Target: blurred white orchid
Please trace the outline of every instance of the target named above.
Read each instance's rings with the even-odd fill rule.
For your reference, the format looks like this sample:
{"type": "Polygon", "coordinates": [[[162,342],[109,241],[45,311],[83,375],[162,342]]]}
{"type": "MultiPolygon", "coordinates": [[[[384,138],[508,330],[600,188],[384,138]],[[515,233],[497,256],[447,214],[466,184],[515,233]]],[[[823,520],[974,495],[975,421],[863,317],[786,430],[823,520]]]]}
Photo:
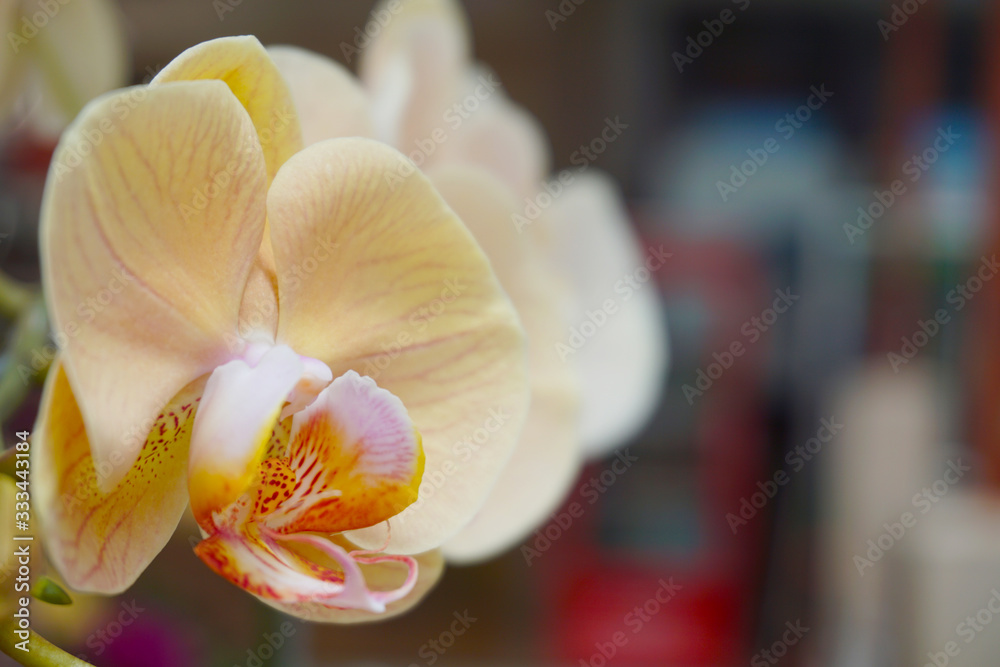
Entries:
{"type": "Polygon", "coordinates": [[[90,99],[125,84],[128,74],[128,52],[124,29],[118,9],[110,0],[0,0],[0,33],[6,43],[0,50],[0,128],[9,123],[17,127],[25,124],[44,139],[54,139],[90,99]]]}
{"type": "Polygon", "coordinates": [[[536,120],[507,98],[494,74],[471,58],[470,35],[462,7],[452,0],[389,0],[373,10],[372,37],[362,52],[359,80],[330,58],[290,46],[273,46],[268,49],[288,83],[300,115],[306,145],[332,137],[365,136],[396,146],[424,170],[481,243],[519,312],[530,339],[533,401],[521,442],[490,499],[468,526],[444,547],[450,561],[478,561],[520,541],[559,505],[586,456],[598,457],[623,444],[642,427],[658,403],[668,357],[665,324],[655,286],[622,282],[644,268],[645,257],[613,181],[588,166],[564,176],[541,197],[551,166],[546,136],[536,120]],[[552,201],[527,213],[527,204],[552,201]]]}

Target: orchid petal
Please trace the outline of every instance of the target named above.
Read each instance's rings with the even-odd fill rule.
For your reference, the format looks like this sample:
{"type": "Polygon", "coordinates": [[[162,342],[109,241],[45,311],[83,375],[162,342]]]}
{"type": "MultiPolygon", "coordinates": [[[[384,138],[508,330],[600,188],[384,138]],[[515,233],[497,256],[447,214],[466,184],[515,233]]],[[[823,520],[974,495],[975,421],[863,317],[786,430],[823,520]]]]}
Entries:
{"type": "Polygon", "coordinates": [[[277,323],[278,314],[276,284],[273,267],[268,267],[259,255],[249,274],[240,304],[238,329],[239,333],[238,339],[232,340],[231,351],[237,355],[242,349],[243,341],[262,344],[273,344],[277,323]]]}
{"type": "Polygon", "coordinates": [[[290,90],[265,49],[254,36],[220,38],[203,42],[184,51],[159,72],[149,85],[156,86],[167,82],[217,79],[225,82],[249,114],[262,146],[269,182],[282,164],[302,147],[301,132],[290,90]]]}
{"type": "Polygon", "coordinates": [[[443,117],[448,107],[456,100],[461,87],[471,48],[466,16],[460,5],[452,0],[410,0],[398,4],[384,0],[373,13],[386,13],[393,16],[363,52],[359,68],[361,78],[370,94],[378,138],[407,152],[413,149],[416,141],[426,139],[437,129],[444,126],[443,117]]]}
{"type": "Polygon", "coordinates": [[[348,552],[343,544],[314,534],[302,533],[279,535],[251,526],[245,531],[223,531],[201,542],[194,551],[218,574],[253,594],[266,603],[290,614],[309,620],[341,623],[383,619],[402,612],[423,597],[441,574],[441,558],[434,553],[416,557],[364,555],[348,552]]]}
{"type": "MultiPolygon", "coordinates": [[[[268,209],[279,278],[279,342],[328,364],[336,376],[350,370],[369,376],[402,400],[423,439],[426,468],[418,502],[394,518],[389,552],[417,553],[435,548],[470,519],[482,502],[512,451],[523,422],[528,395],[523,332],[513,308],[472,236],[420,172],[398,152],[371,140],[334,139],[311,146],[292,158],[277,176],[269,194],[268,209]],[[488,435],[475,445],[476,452],[462,450],[463,441],[481,433],[488,435]],[[336,261],[326,249],[337,247],[336,261]],[[483,426],[488,420],[494,427],[489,433],[483,426]]],[[[367,549],[383,542],[384,527],[353,533],[352,541],[367,549]]]]}
{"type": "Polygon", "coordinates": [[[96,466],[106,467],[116,452],[124,455],[100,484],[108,492],[130,467],[139,451],[123,451],[122,438],[133,427],[150,421],[180,388],[232,356],[226,341],[235,338],[240,299],[264,230],[265,165],[249,117],[222,82],[204,81],[128,89],[93,101],[65,133],[54,156],[42,207],[40,238],[43,281],[54,327],[63,345],[65,370],[81,408],[96,466]]]}
{"type": "Polygon", "coordinates": [[[324,389],[310,406],[294,415],[288,453],[288,466],[295,485],[277,508],[262,520],[268,527],[280,533],[311,531],[334,533],[371,526],[397,514],[416,500],[424,463],[419,437],[400,399],[376,385],[374,380],[350,371],[324,389]]]}
{"type": "Polygon", "coordinates": [[[466,91],[480,102],[479,108],[450,133],[448,137],[428,159],[428,165],[442,165],[453,163],[479,165],[487,169],[509,187],[520,198],[533,198],[551,169],[547,137],[539,122],[521,107],[513,103],[500,91],[491,90],[496,84],[493,74],[479,67],[470,69],[466,77],[466,91]],[[489,96],[484,101],[479,91],[489,96]]]}
{"type": "Polygon", "coordinates": [[[518,543],[557,508],[579,470],[581,460],[578,427],[579,387],[574,367],[561,359],[556,349],[568,326],[564,312],[567,288],[526,236],[518,232],[510,218],[518,207],[512,194],[486,172],[466,167],[451,166],[433,171],[432,181],[455,212],[462,218],[491,260],[500,281],[525,324],[529,342],[532,398],[530,410],[517,448],[488,499],[472,521],[443,546],[448,561],[466,563],[486,559],[518,543]]]}
{"type": "Polygon", "coordinates": [[[137,461],[109,492],[101,491],[99,482],[105,471],[93,461],[83,419],[62,364],[58,360],[48,375],[37,422],[32,437],[32,498],[41,522],[41,533],[49,558],[71,586],[79,590],[113,595],[127,589],[168,541],[186,508],[185,466],[193,420],[206,379],[197,379],[176,395],[148,429],[139,429],[134,436],[143,445],[137,461]]]}
{"type": "Polygon", "coordinates": [[[579,366],[583,387],[582,428],[584,451],[591,456],[600,456],[623,444],[644,425],[658,405],[668,363],[668,341],[664,316],[656,284],[655,272],[665,260],[659,257],[648,281],[628,290],[628,296],[621,295],[615,285],[645,269],[646,258],[614,183],[606,176],[590,172],[578,176],[552,204],[547,220],[528,228],[532,234],[547,235],[543,240],[550,255],[571,277],[578,296],[573,320],[576,327],[587,320],[587,311],[604,311],[604,301],[614,299],[617,311],[607,314],[607,322],[580,347],[570,347],[570,331],[565,331],[566,358],[579,366]]]}
{"type": "Polygon", "coordinates": [[[253,366],[240,358],[217,367],[208,380],[199,411],[194,423],[190,454],[188,482],[192,511],[199,524],[207,530],[211,530],[213,513],[222,511],[241,497],[258,475],[257,468],[263,458],[286,399],[303,375],[304,367],[295,352],[284,346],[270,348],[253,366]]]}
{"type": "Polygon", "coordinates": [[[267,51],[287,83],[297,110],[301,126],[304,145],[308,146],[325,139],[356,136],[375,137],[367,95],[355,77],[344,67],[330,58],[297,47],[279,45],[267,47],[267,51]]]}

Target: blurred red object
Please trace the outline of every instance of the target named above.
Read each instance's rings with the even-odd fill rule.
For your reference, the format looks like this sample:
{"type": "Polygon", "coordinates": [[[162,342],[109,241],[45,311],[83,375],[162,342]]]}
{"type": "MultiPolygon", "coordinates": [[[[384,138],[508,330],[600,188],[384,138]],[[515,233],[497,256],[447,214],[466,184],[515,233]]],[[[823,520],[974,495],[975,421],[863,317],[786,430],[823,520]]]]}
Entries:
{"type": "MultiPolygon", "coordinates": [[[[550,525],[560,525],[558,517],[575,516],[574,524],[559,533],[548,548],[557,554],[538,560],[546,587],[549,651],[554,659],[585,667],[600,667],[609,664],[699,667],[736,665],[747,660],[756,623],[772,508],[766,506],[734,529],[726,515],[740,513],[741,501],[758,491],[758,482],[770,479],[765,387],[769,338],[764,334],[694,404],[682,404],[695,415],[690,433],[677,437],[690,439],[690,463],[679,463],[676,457],[660,457],[640,440],[634,449],[645,458],[643,474],[655,469],[653,479],[628,479],[627,484],[673,485],[688,491],[681,510],[693,507],[695,544],[681,549],[646,544],[606,545],[598,540],[601,530],[600,503],[591,508],[586,501],[588,480],[597,479],[614,465],[613,459],[587,467],[578,487],[550,525]],[[585,506],[573,513],[574,503],[585,506]]],[[[769,303],[771,286],[760,256],[751,248],[714,240],[682,241],[660,237],[649,244],[665,245],[675,257],[658,277],[666,292],[697,298],[709,314],[697,360],[703,369],[741,337],[741,325],[758,313],[757,304],[769,303]]],[[[693,381],[694,369],[674,366],[670,385],[677,387],[693,381]]],[[[645,496],[637,493],[631,510],[650,509],[633,506],[645,496]]],[[[623,511],[618,505],[611,517],[623,511]]]]}

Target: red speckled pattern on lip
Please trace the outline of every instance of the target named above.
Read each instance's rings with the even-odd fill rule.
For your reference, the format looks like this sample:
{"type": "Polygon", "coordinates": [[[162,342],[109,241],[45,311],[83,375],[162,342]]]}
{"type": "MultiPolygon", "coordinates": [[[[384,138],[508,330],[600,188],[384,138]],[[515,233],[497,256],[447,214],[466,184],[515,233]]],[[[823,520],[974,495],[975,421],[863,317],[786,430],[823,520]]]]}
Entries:
{"type": "MultiPolygon", "coordinates": [[[[252,368],[242,361],[233,361],[208,380],[206,398],[194,426],[189,483],[192,497],[214,498],[200,486],[223,481],[219,474],[230,454],[240,459],[261,445],[264,457],[248,485],[233,502],[200,520],[208,535],[194,550],[218,574],[249,592],[273,603],[303,603],[382,614],[386,604],[404,598],[416,584],[419,566],[412,557],[365,551],[349,552],[328,536],[350,529],[371,527],[390,518],[416,500],[424,463],[420,439],[401,401],[370,379],[350,370],[321,391],[314,402],[288,419],[268,429],[268,443],[254,443],[257,422],[246,422],[246,401],[217,400],[218,393],[231,389],[239,396],[277,374],[284,378],[283,388],[293,387],[295,380],[286,367],[303,369],[287,346],[266,351],[252,368]],[[369,590],[360,565],[405,566],[407,575],[401,584],[388,590],[369,590]],[[326,567],[296,553],[289,545],[304,544],[327,557],[335,567],[326,567]],[[247,439],[218,447],[218,436],[247,439]],[[212,474],[202,474],[201,466],[207,466],[212,474]]],[[[271,387],[262,394],[266,403],[274,402],[271,387]]]]}

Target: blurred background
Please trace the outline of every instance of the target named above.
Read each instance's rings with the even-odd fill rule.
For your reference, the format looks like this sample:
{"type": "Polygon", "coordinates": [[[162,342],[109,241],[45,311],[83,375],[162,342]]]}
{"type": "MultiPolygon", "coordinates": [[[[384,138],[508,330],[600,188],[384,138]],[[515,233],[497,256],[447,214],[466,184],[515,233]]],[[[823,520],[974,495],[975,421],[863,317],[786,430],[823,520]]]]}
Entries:
{"type": "MultiPolygon", "coordinates": [[[[131,591],[117,599],[74,606],[75,620],[51,619],[50,637],[96,665],[351,665],[355,667],[457,665],[728,667],[733,666],[993,666],[1000,658],[1000,557],[1000,297],[996,160],[1000,111],[1000,13],[995,3],[966,0],[462,0],[471,20],[476,56],[496,69],[510,96],[538,117],[550,135],[554,169],[564,168],[612,122],[623,128],[593,162],[619,179],[643,242],[674,254],[656,275],[668,320],[673,359],[658,413],[627,449],[635,461],[612,457],[588,464],[560,512],[519,549],[480,567],[452,568],[416,612],[372,626],[314,627],[269,611],[201,565],[182,530],[131,591]]],[[[345,62],[343,48],[368,21],[371,1],[122,0],[136,83],[196,42],[224,35],[255,33],[264,44],[294,43],[345,62]]],[[[17,279],[37,280],[37,216],[48,153],[36,141],[4,145],[0,178],[0,268],[17,279]]],[[[36,407],[29,402],[4,430],[30,429],[36,407]]]]}

